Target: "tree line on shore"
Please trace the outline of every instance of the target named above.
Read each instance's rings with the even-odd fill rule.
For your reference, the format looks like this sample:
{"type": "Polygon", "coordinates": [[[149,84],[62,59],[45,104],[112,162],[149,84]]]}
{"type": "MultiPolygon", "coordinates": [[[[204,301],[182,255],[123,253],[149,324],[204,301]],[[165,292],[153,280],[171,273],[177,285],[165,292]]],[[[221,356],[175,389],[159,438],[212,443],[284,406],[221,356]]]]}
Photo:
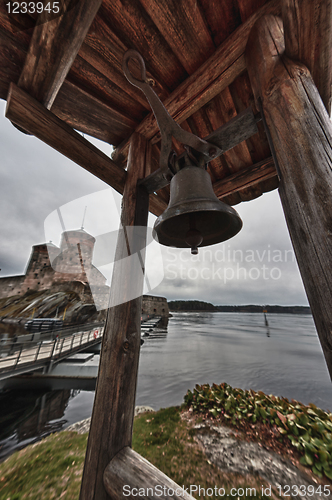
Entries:
{"type": "Polygon", "coordinates": [[[174,301],[169,301],[168,304],[170,311],[199,311],[222,312],[237,312],[256,313],[260,313],[264,311],[268,313],[305,314],[311,314],[310,306],[291,306],[269,305],[214,305],[211,303],[195,300],[176,300],[174,301]]]}

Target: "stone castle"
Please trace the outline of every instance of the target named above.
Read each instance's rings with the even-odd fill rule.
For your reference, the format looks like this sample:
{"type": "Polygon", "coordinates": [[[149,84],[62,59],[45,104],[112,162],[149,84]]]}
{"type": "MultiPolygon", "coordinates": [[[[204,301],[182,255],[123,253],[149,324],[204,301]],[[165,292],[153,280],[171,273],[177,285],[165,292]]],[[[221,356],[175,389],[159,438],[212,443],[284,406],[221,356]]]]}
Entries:
{"type": "MultiPolygon", "coordinates": [[[[66,231],[61,236],[60,248],[50,242],[33,246],[30,258],[28,262],[25,274],[0,278],[0,299],[16,296],[23,296],[32,291],[41,291],[46,290],[54,292],[75,292],[83,304],[95,303],[96,307],[101,304],[108,303],[110,288],[106,283],[106,278],[92,263],[95,239],[82,228],[78,230],[66,231]]],[[[169,316],[169,311],[166,298],[144,295],[142,312],[151,315],[169,316]]]]}

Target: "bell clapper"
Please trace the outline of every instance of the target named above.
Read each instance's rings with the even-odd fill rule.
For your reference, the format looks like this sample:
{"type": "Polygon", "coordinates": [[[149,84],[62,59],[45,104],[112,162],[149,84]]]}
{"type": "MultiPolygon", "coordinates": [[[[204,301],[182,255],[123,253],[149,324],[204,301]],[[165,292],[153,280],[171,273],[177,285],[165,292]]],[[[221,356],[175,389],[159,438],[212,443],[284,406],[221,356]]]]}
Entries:
{"type": "Polygon", "coordinates": [[[191,254],[196,255],[198,254],[198,248],[197,248],[203,241],[203,237],[201,233],[196,229],[195,217],[195,213],[191,213],[190,215],[189,213],[189,225],[190,227],[186,234],[185,241],[191,248],[191,254]]]}

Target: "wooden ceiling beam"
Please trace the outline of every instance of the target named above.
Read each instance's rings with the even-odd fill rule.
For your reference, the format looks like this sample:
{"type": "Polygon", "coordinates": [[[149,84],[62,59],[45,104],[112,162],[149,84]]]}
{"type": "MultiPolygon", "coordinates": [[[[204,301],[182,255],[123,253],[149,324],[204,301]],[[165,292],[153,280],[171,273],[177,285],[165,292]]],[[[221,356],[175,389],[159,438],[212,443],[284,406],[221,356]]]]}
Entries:
{"type": "Polygon", "coordinates": [[[301,62],[308,67],[326,108],[330,115],[332,75],[332,60],[331,56],[332,44],[332,0],[282,0],[282,15],[284,27],[285,45],[285,53],[290,58],[301,62]]]}
{"type": "Polygon", "coordinates": [[[52,112],[75,129],[104,141],[110,144],[119,144],[123,135],[129,135],[135,128],[137,121],[127,117],[112,107],[66,79],[62,86],[52,107],[52,112]]]}
{"type": "Polygon", "coordinates": [[[189,0],[182,2],[171,0],[139,0],[151,18],[158,29],[172,49],[189,75],[199,68],[215,50],[215,46],[208,28],[201,11],[197,6],[197,0],[189,0]]]}
{"type": "Polygon", "coordinates": [[[93,20],[103,0],[69,0],[66,12],[58,17],[52,19],[47,11],[39,15],[31,40],[28,52],[22,72],[17,85],[40,102],[48,109],[50,109],[61,86],[66,77],[93,20]]]}
{"type": "Polygon", "coordinates": [[[218,181],[213,184],[214,191],[217,197],[220,199],[224,198],[234,193],[238,193],[242,190],[256,186],[260,183],[269,179],[277,177],[277,174],[273,160],[271,157],[268,158],[230,176],[229,176],[222,180],[218,181]]]}
{"type": "MultiPolygon", "coordinates": [[[[163,103],[176,122],[181,123],[231,84],[246,68],[244,53],[250,31],[255,23],[261,16],[269,14],[278,15],[281,11],[280,0],[271,0],[255,13],[222,43],[208,60],[194,73],[181,84],[163,103]]],[[[135,130],[155,143],[160,139],[159,129],[153,114],[151,112],[135,130]]],[[[129,139],[115,150],[113,158],[122,162],[128,153],[129,139]]],[[[159,57],[156,52],[155,57],[159,57]]]]}
{"type": "MultiPolygon", "coordinates": [[[[7,100],[6,117],[17,125],[35,136],[112,187],[122,195],[127,176],[127,172],[120,167],[106,155],[74,130],[70,126],[44,107],[37,101],[28,94],[20,89],[15,84],[11,83],[7,100]]],[[[150,194],[150,211],[154,214],[158,216],[166,209],[167,203],[155,194],[150,194]]]]}
{"type": "Polygon", "coordinates": [[[7,100],[6,117],[18,126],[32,134],[106,183],[122,194],[127,175],[126,171],[117,165],[106,155],[84,138],[67,124],[58,118],[35,99],[11,82],[7,100]]]}

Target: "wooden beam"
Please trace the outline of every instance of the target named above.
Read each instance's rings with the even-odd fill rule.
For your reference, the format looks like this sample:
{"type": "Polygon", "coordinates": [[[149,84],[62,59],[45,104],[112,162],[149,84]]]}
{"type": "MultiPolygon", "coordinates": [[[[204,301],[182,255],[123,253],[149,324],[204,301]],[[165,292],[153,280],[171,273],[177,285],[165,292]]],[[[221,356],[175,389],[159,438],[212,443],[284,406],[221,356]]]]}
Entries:
{"type": "Polygon", "coordinates": [[[45,9],[39,16],[31,40],[28,53],[25,62],[18,84],[19,87],[25,90],[48,109],[50,109],[59,90],[76,56],[88,30],[103,0],[68,0],[66,10],[62,15],[55,17],[53,13],[49,14],[45,9]]]}
{"type": "MultiPolygon", "coordinates": [[[[223,153],[233,148],[258,132],[256,123],[260,119],[259,115],[255,117],[250,107],[234,117],[228,122],[218,128],[203,139],[219,147],[223,153]]],[[[149,193],[156,192],[169,184],[172,175],[170,169],[166,172],[161,168],[160,168],[145,178],[142,183],[149,193]]]]}
{"type": "Polygon", "coordinates": [[[250,35],[246,51],[247,67],[257,106],[261,104],[280,170],[280,181],[279,192],[296,257],[328,368],[332,379],[332,280],[331,276],[332,260],[332,235],[331,231],[332,209],[332,124],[310,74],[304,65],[287,58],[284,54],[284,44],[283,27],[279,18],[267,16],[256,23],[250,35]]]}
{"type": "Polygon", "coordinates": [[[51,110],[54,114],[74,128],[106,142],[112,144],[118,144],[125,133],[130,134],[134,129],[137,122],[121,113],[113,107],[105,103],[85,90],[70,82],[66,79],[61,88],[53,105],[51,110]]]}
{"type": "MultiPolygon", "coordinates": [[[[179,86],[164,102],[165,107],[176,122],[181,123],[233,82],[246,68],[244,53],[248,37],[251,29],[257,19],[266,14],[273,14],[277,15],[281,12],[280,0],[271,0],[260,9],[221,44],[214,53],[201,67],[179,86]]],[[[135,130],[155,143],[160,139],[159,129],[156,121],[152,113],[147,116],[135,130]]],[[[113,153],[113,159],[121,161],[126,157],[128,150],[128,141],[126,141],[113,153]]]]}
{"type": "Polygon", "coordinates": [[[220,200],[234,193],[237,193],[242,190],[251,187],[256,186],[265,180],[277,177],[277,174],[273,160],[271,157],[266,159],[223,179],[214,183],[213,188],[216,195],[220,200]]]}
{"type": "Polygon", "coordinates": [[[161,2],[158,0],[139,0],[158,29],[172,49],[189,75],[199,68],[215,50],[215,47],[209,30],[201,11],[197,6],[196,0],[187,0],[184,2],[174,2],[174,0],[164,0],[161,2]]]}
{"type": "Polygon", "coordinates": [[[145,492],[144,499],[156,500],[158,499],[169,500],[173,499],[194,500],[194,498],[166,475],[137,453],[127,446],[115,456],[105,470],[104,477],[104,484],[110,498],[114,500],[122,500],[126,498],[133,500],[137,499],[137,494],[140,489],[145,492]]]}
{"type": "Polygon", "coordinates": [[[117,165],[108,157],[78,133],[48,110],[41,104],[25,92],[12,83],[10,87],[7,100],[6,117],[23,129],[32,134],[93,174],[121,193],[123,192],[125,182],[127,174],[124,170],[117,165]]]}
{"type": "Polygon", "coordinates": [[[282,15],[284,27],[285,45],[285,52],[288,57],[296,61],[302,62],[310,71],[313,79],[328,112],[330,114],[332,83],[332,60],[331,56],[332,44],[332,0],[282,0],[282,15]]]}
{"type": "Polygon", "coordinates": [[[140,332],[140,325],[144,270],[144,255],[148,209],[148,194],[144,188],[137,188],[137,181],[145,176],[146,152],[152,149],[147,147],[147,140],[135,133],[132,137],[128,165],[128,173],[123,196],[121,219],[112,278],[109,309],[103,337],[96,391],[80,495],[80,500],[109,500],[103,481],[103,475],[107,466],[117,453],[125,447],[131,446],[138,364],[141,337],[140,332]]]}

